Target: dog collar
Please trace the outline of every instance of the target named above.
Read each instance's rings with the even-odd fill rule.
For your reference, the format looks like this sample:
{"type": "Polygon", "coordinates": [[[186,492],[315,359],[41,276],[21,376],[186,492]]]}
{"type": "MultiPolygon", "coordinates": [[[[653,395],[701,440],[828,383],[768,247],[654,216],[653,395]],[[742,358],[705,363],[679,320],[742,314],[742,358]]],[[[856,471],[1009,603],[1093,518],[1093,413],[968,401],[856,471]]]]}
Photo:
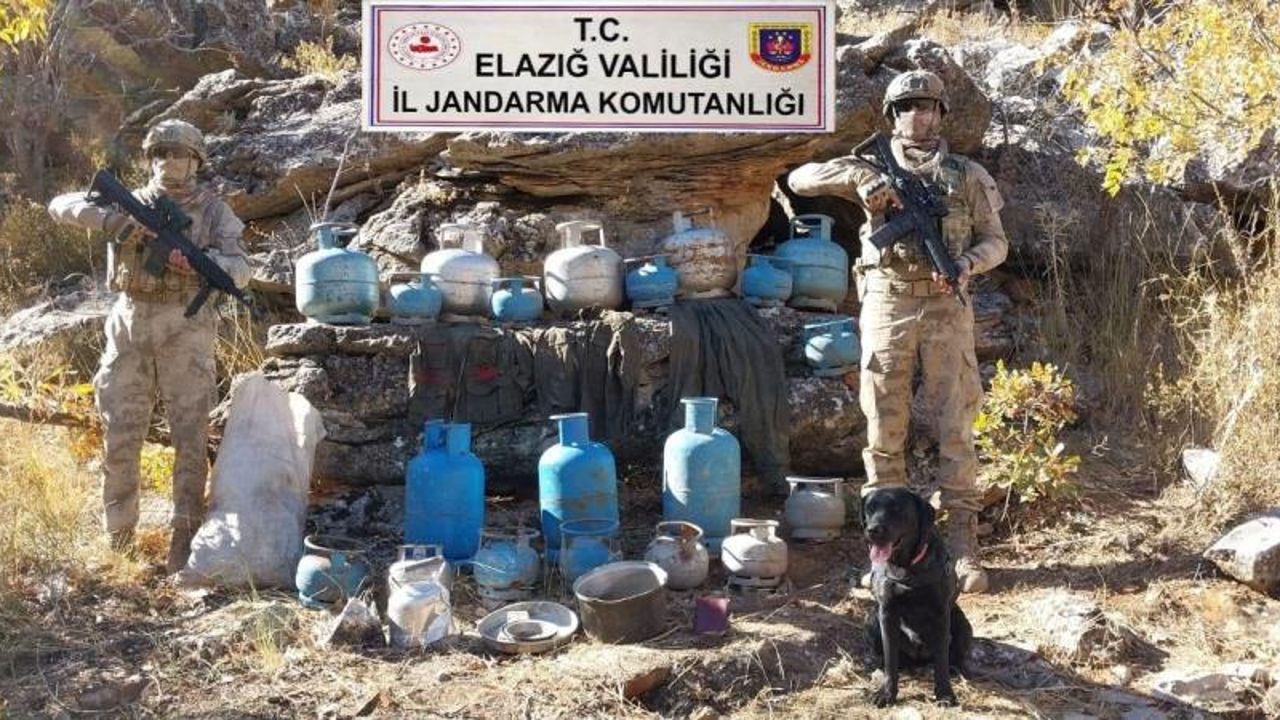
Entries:
{"type": "Polygon", "coordinates": [[[920,549],[916,555],[911,561],[911,565],[915,565],[921,562],[928,550],[929,545],[927,541],[923,543],[920,549]]]}

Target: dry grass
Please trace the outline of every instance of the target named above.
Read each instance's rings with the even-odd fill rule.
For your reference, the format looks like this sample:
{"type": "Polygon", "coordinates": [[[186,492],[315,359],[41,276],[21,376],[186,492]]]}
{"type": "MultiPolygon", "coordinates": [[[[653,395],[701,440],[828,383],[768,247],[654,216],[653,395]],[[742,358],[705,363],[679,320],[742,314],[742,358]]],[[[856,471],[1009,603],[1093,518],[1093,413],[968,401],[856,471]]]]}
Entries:
{"type": "Polygon", "coordinates": [[[317,614],[308,612],[290,598],[268,597],[251,590],[236,600],[232,607],[237,609],[237,618],[233,624],[239,626],[241,632],[231,639],[227,655],[239,672],[276,678],[287,664],[302,661],[317,660],[324,654],[317,646],[312,630],[314,625],[325,621],[317,619],[317,614]]]}
{"type": "Polygon", "coordinates": [[[333,50],[333,39],[329,36],[322,44],[305,41],[299,43],[292,56],[285,58],[281,63],[283,67],[293,70],[303,75],[317,75],[331,82],[336,82],[346,74],[359,68],[359,60],[351,56],[337,56],[333,50]]]}
{"type": "Polygon", "coordinates": [[[1266,266],[1236,286],[1217,289],[1202,295],[1186,373],[1175,378],[1159,378],[1151,389],[1156,410],[1167,425],[1179,424],[1197,432],[1187,432],[1192,443],[1214,447],[1222,454],[1222,466],[1216,481],[1200,493],[1186,487],[1169,495],[1171,506],[1191,506],[1197,511],[1183,517],[1172,529],[1202,538],[1247,513],[1280,505],[1280,396],[1280,267],[1266,266]]]}
{"type": "Polygon", "coordinates": [[[41,204],[18,198],[0,208],[0,315],[15,310],[33,298],[40,296],[48,285],[78,274],[94,277],[105,263],[105,245],[84,230],[55,223],[41,204]]]}
{"type": "Polygon", "coordinates": [[[977,12],[938,12],[929,16],[921,31],[922,36],[949,47],[965,42],[1001,39],[1032,47],[1039,45],[1054,30],[1054,21],[1038,21],[1031,17],[1011,16],[1007,22],[995,22],[993,17],[977,12]]]}
{"type": "Polygon", "coordinates": [[[223,318],[215,350],[217,369],[219,396],[223,397],[229,392],[232,379],[239,374],[257,370],[266,359],[265,345],[268,323],[255,321],[246,309],[237,303],[228,302],[222,306],[223,318]]]}
{"type": "Polygon", "coordinates": [[[87,467],[71,457],[67,433],[61,429],[0,420],[0,517],[5,518],[0,524],[0,667],[7,666],[13,654],[24,651],[32,637],[44,636],[49,630],[36,615],[36,608],[59,604],[61,595],[84,579],[129,585],[138,581],[145,572],[148,553],[144,550],[134,559],[111,552],[97,520],[100,506],[97,481],[87,467]]]}
{"type": "Polygon", "coordinates": [[[317,75],[335,83],[344,75],[359,68],[359,58],[351,56],[338,56],[333,49],[333,37],[330,29],[337,25],[337,0],[307,0],[312,10],[321,21],[321,42],[301,41],[289,57],[282,58],[281,66],[304,75],[317,75]]]}
{"type": "Polygon", "coordinates": [[[1232,262],[1212,261],[1208,252],[1188,258],[1183,237],[1140,212],[1123,225],[1126,236],[1069,265],[1062,253],[1081,220],[1042,211],[1039,226],[1053,254],[1036,300],[1040,348],[1032,354],[1080,371],[1096,383],[1093,425],[1144,443],[1149,471],[1161,486],[1173,485],[1166,494],[1168,540],[1201,543],[1241,514],[1280,504],[1280,485],[1274,481],[1280,468],[1280,274],[1270,250],[1280,238],[1280,200],[1263,212],[1261,236],[1247,236],[1227,223],[1213,244],[1231,250],[1232,262]],[[1190,446],[1214,447],[1224,455],[1224,466],[1218,484],[1200,494],[1178,485],[1180,450],[1190,446]]]}
{"type": "Polygon", "coordinates": [[[1084,368],[1102,383],[1099,411],[1109,419],[1128,422],[1140,418],[1144,405],[1145,383],[1135,382],[1154,368],[1179,364],[1187,345],[1186,316],[1208,284],[1214,282],[1213,268],[1202,263],[1188,267],[1187,260],[1180,257],[1184,238],[1145,213],[1136,215],[1125,226],[1126,238],[1109,243],[1071,264],[1066,256],[1073,237],[1081,231],[1082,218],[1064,215],[1050,205],[1037,208],[1037,221],[1050,257],[1035,303],[1040,322],[1038,328],[1044,359],[1069,368],[1084,368]]]}
{"type": "Polygon", "coordinates": [[[7,585],[27,575],[43,575],[63,569],[83,547],[83,527],[91,523],[95,504],[93,478],[72,460],[62,443],[62,433],[56,430],[9,421],[0,421],[0,514],[6,520],[0,526],[0,581],[7,585]]]}
{"type": "Polygon", "coordinates": [[[968,41],[979,41],[1005,39],[1031,47],[1038,45],[1052,32],[1054,25],[1049,22],[1039,22],[1032,19],[1014,17],[1003,23],[994,22],[993,18],[980,12],[952,12],[944,10],[930,13],[922,17],[919,13],[896,10],[859,11],[851,9],[843,13],[836,32],[862,37],[894,29],[914,20],[920,20],[919,36],[949,46],[968,41]]]}
{"type": "MultiPolygon", "coordinates": [[[[104,652],[119,631],[146,633],[146,623],[173,602],[172,592],[152,582],[167,552],[169,533],[152,507],[167,504],[172,458],[171,449],[150,445],[144,452],[144,510],[133,551],[123,555],[110,549],[100,523],[101,503],[95,456],[86,461],[75,456],[76,437],[67,429],[0,420],[0,535],[0,678],[29,676],[33,648],[61,648],[78,654],[104,652]],[[97,606],[106,597],[107,604],[90,613],[86,601],[97,606]]],[[[255,606],[233,648],[238,671],[252,676],[277,674],[288,662],[315,650],[303,622],[304,612],[293,603],[267,602],[251,591],[242,600],[255,606]]]]}
{"type": "Polygon", "coordinates": [[[1251,238],[1231,229],[1224,240],[1233,248],[1242,272],[1238,278],[1222,278],[1195,271],[1164,283],[1164,320],[1171,350],[1176,351],[1177,363],[1161,364],[1147,378],[1146,414],[1150,425],[1164,439],[1166,456],[1171,458],[1186,445],[1212,446],[1222,454],[1223,465],[1216,481],[1199,494],[1183,487],[1169,493],[1171,531],[1199,541],[1245,514],[1280,504],[1280,485],[1275,481],[1280,468],[1280,267],[1275,265],[1274,249],[1280,238],[1280,194],[1265,211],[1263,234],[1251,238]],[[1178,508],[1190,506],[1194,512],[1178,512],[1178,508]]]}

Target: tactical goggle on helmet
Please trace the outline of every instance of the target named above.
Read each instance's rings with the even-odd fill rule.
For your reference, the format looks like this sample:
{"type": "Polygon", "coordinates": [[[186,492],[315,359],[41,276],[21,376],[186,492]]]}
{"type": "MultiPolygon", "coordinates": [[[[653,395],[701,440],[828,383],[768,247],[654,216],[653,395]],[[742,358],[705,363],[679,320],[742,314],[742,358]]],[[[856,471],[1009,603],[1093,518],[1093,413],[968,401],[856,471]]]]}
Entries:
{"type": "Polygon", "coordinates": [[[200,161],[202,165],[208,162],[203,135],[196,127],[184,121],[178,120],[164,120],[152,127],[148,132],[143,141],[142,148],[145,154],[149,157],[153,154],[153,150],[169,147],[181,147],[193,152],[200,161]]]}
{"type": "Polygon", "coordinates": [[[892,110],[894,103],[905,100],[924,99],[937,101],[943,113],[949,112],[949,105],[943,81],[934,73],[924,70],[913,70],[899,74],[891,81],[885,93],[882,106],[882,114],[886,117],[892,119],[892,110]]]}

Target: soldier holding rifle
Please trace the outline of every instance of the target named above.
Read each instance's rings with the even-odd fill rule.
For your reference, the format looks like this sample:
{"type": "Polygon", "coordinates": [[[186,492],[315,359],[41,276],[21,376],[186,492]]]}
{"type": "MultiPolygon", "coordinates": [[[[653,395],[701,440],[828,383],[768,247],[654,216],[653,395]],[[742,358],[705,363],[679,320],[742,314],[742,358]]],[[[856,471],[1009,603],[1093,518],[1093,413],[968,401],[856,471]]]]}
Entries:
{"type": "Polygon", "coordinates": [[[208,414],[215,395],[215,345],[218,323],[217,303],[205,303],[211,291],[220,291],[247,303],[241,290],[253,274],[241,240],[244,225],[224,202],[196,181],[197,171],[207,160],[203,136],[197,128],[181,120],[162,120],[145,137],[142,147],[150,163],[151,177],[147,185],[131,194],[108,172],[99,172],[89,193],[68,193],[52,200],[48,210],[55,220],[105,232],[109,242],[108,285],[120,294],[106,321],[106,345],[93,383],[104,430],[103,493],[104,522],[115,548],[130,549],[139,514],[140,460],[157,388],[164,403],[174,449],[172,536],[165,568],[172,574],[185,566],[192,538],[203,519],[207,473],[208,414]]]}
{"type": "Polygon", "coordinates": [[[789,176],[789,186],[801,196],[834,195],[859,203],[869,219],[862,228],[861,254],[856,266],[862,347],[860,403],[868,422],[868,440],[863,455],[868,480],[862,491],[907,485],[904,455],[915,371],[921,368],[923,393],[934,415],[939,438],[941,502],[948,515],[946,538],[963,592],[984,592],[988,579],[977,552],[976,513],[981,509],[973,426],[982,395],[974,346],[973,310],[965,295],[969,278],[998,266],[1007,255],[1007,242],[999,215],[1003,202],[991,176],[977,162],[950,152],[940,133],[943,116],[949,109],[942,80],[931,72],[915,70],[896,76],[887,89],[881,110],[894,127],[892,140],[874,137],[843,158],[801,166],[789,176]]]}

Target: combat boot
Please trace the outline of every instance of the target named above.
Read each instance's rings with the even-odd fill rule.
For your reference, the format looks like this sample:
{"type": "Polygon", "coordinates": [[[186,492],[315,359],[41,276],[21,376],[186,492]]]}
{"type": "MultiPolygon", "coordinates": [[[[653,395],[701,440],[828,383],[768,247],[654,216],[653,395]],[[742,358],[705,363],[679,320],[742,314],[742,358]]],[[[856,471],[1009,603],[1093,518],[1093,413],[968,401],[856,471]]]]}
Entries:
{"type": "Polygon", "coordinates": [[[171,575],[180,571],[186,567],[195,530],[186,526],[174,527],[171,538],[166,563],[166,572],[171,575]]]}
{"type": "Polygon", "coordinates": [[[950,509],[948,515],[945,542],[954,562],[960,593],[984,593],[988,588],[988,576],[979,559],[977,533],[977,517],[972,511],[950,509]]]}

